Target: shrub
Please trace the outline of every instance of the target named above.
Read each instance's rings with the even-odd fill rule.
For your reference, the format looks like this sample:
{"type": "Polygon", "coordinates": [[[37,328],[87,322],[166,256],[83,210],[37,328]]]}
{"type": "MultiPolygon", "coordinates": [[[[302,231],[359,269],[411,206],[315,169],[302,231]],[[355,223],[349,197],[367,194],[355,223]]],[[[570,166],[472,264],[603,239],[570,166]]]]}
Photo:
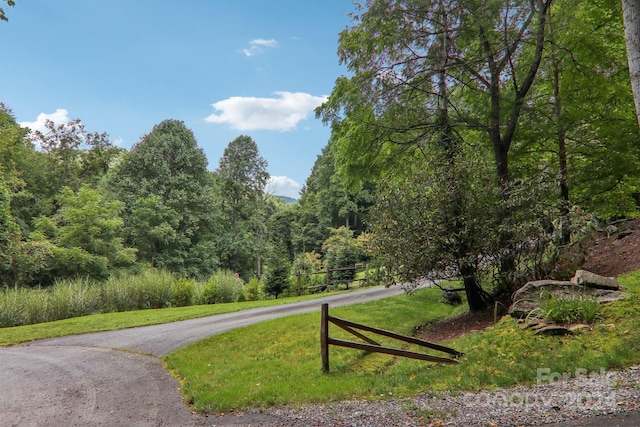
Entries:
{"type": "Polygon", "coordinates": [[[126,311],[139,309],[160,308],[170,306],[172,301],[174,277],[168,271],[150,269],[146,269],[137,275],[130,275],[120,278],[111,278],[103,285],[103,292],[106,305],[109,311],[126,311]]]}
{"type": "Polygon", "coordinates": [[[195,286],[195,280],[186,278],[182,278],[173,283],[173,292],[171,300],[171,305],[177,307],[189,306],[193,304],[194,300],[195,286]]]}
{"type": "Polygon", "coordinates": [[[49,320],[47,314],[49,310],[49,300],[47,291],[32,289],[34,290],[25,290],[19,291],[19,305],[21,309],[23,317],[23,324],[33,324],[46,322],[49,320]]]}
{"type": "Polygon", "coordinates": [[[254,277],[249,280],[245,288],[246,299],[250,301],[257,301],[263,299],[263,294],[262,289],[264,285],[258,278],[254,277]]]}
{"type": "Polygon", "coordinates": [[[265,285],[265,292],[270,295],[273,295],[277,299],[279,295],[283,293],[290,288],[289,277],[289,269],[287,263],[281,262],[276,264],[276,265],[269,274],[266,280],[265,285]]]}
{"type": "Polygon", "coordinates": [[[242,301],[246,300],[243,284],[242,280],[233,272],[226,270],[220,270],[212,275],[200,290],[199,294],[196,298],[198,304],[206,304],[225,303],[242,301]]]}

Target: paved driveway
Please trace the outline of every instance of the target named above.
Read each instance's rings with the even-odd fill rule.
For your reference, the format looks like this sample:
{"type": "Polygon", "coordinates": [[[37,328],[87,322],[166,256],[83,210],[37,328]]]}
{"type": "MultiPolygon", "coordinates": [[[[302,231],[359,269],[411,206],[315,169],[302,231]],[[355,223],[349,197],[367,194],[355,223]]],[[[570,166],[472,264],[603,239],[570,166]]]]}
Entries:
{"type": "Polygon", "coordinates": [[[321,304],[327,302],[333,307],[363,302],[403,293],[399,287],[377,287],[298,303],[256,309],[160,325],[43,340],[17,346],[0,348],[0,426],[196,426],[205,424],[204,417],[191,414],[180,393],[178,382],[166,372],[159,357],[190,343],[236,328],[288,315],[319,311],[321,304]]]}

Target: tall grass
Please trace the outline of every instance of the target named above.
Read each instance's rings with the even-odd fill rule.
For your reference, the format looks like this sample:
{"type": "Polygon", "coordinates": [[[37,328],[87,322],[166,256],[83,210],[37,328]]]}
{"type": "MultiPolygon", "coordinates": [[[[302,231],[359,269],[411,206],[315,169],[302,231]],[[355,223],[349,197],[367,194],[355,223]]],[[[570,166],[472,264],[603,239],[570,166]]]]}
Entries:
{"type": "Polygon", "coordinates": [[[99,288],[86,279],[77,279],[72,281],[56,282],[48,294],[47,315],[48,319],[46,321],[58,320],[98,313],[102,310],[102,296],[99,288]]]}
{"type": "Polygon", "coordinates": [[[119,278],[110,278],[102,287],[106,308],[109,311],[125,311],[167,307],[171,305],[173,293],[173,286],[176,280],[168,271],[148,269],[137,275],[130,275],[119,278]]]}
{"type": "MultiPolygon", "coordinates": [[[[57,282],[51,287],[46,289],[0,289],[0,327],[9,327],[40,323],[94,314],[192,305],[237,302],[245,301],[247,297],[243,283],[231,271],[218,271],[207,282],[197,282],[193,279],[177,278],[167,271],[147,269],[138,274],[111,278],[103,283],[96,283],[85,279],[65,280],[57,282]]],[[[250,296],[258,298],[260,293],[255,292],[250,296]]]]}

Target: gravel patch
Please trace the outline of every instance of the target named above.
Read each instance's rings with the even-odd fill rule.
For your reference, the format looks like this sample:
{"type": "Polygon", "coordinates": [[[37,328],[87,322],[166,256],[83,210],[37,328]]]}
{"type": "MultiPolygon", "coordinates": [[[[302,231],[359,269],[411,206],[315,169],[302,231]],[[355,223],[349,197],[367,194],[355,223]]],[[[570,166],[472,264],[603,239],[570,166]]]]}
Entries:
{"type": "Polygon", "coordinates": [[[449,392],[431,393],[412,398],[393,399],[390,395],[378,401],[349,401],[329,404],[307,405],[298,408],[288,407],[270,408],[260,411],[251,411],[221,416],[210,416],[207,422],[215,426],[233,425],[288,426],[379,426],[517,426],[546,424],[604,415],[640,410],[640,366],[635,366],[620,372],[591,372],[577,371],[566,374],[538,371],[538,384],[529,387],[521,386],[513,388],[488,391],[455,393],[449,392]]]}

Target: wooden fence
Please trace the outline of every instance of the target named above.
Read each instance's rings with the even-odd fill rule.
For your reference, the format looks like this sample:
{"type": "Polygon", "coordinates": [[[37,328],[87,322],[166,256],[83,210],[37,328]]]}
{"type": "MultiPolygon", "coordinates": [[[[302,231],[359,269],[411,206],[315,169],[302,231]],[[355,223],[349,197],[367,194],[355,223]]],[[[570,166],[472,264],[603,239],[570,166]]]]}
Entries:
{"type": "Polygon", "coordinates": [[[363,286],[368,286],[370,283],[369,264],[355,264],[354,266],[332,269],[327,268],[327,270],[307,273],[297,273],[297,294],[299,297],[302,293],[302,277],[309,277],[313,275],[326,274],[324,284],[314,286],[307,288],[312,290],[317,289],[327,289],[340,284],[344,284],[348,290],[351,282],[362,282],[363,286]],[[355,270],[354,276],[356,276],[358,272],[365,271],[365,278],[360,278],[354,277],[353,279],[333,280],[331,278],[333,272],[346,271],[350,271],[355,270]]]}
{"type": "Polygon", "coordinates": [[[450,364],[458,363],[457,358],[465,354],[448,347],[415,338],[376,328],[352,322],[329,315],[329,309],[328,304],[322,304],[321,323],[321,344],[322,370],[329,373],[329,346],[332,345],[368,351],[388,354],[403,357],[439,363],[450,364]],[[384,347],[379,343],[359,332],[356,329],[373,333],[450,354],[454,357],[452,358],[442,357],[393,348],[388,347],[384,347]],[[365,343],[336,339],[329,337],[329,323],[332,323],[366,342],[365,343]]]}

